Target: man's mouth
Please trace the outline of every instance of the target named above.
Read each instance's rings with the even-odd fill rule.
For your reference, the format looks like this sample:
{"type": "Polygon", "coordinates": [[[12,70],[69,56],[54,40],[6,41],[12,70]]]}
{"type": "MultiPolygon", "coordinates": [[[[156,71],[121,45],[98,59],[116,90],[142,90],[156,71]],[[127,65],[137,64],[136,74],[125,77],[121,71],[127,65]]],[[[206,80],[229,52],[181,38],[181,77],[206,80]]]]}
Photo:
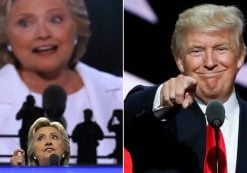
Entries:
{"type": "Polygon", "coordinates": [[[220,71],[208,72],[204,72],[200,73],[200,71],[198,74],[205,77],[214,77],[219,75],[222,74],[223,71],[222,70],[220,71]]]}

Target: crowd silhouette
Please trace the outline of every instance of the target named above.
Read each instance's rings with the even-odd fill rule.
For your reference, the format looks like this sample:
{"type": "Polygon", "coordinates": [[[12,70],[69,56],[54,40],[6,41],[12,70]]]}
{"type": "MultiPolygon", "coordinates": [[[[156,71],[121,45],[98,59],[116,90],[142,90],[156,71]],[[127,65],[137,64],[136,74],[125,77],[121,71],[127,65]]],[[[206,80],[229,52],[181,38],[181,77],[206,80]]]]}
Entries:
{"type": "Polygon", "coordinates": [[[102,130],[98,124],[94,121],[92,121],[93,113],[91,109],[87,109],[85,110],[84,111],[84,121],[78,124],[75,128],[72,133],[72,138],[73,142],[78,143],[77,163],[79,165],[88,165],[97,164],[97,148],[99,144],[99,142],[98,141],[103,139],[104,135],[102,130]]]}
{"type": "MultiPolygon", "coordinates": [[[[103,131],[100,126],[97,122],[92,120],[93,118],[93,111],[90,109],[85,109],[83,112],[84,116],[84,120],[76,125],[72,133],[72,141],[78,145],[77,158],[77,165],[93,165],[97,164],[97,148],[99,145],[99,141],[103,140],[104,136],[103,131]]],[[[16,118],[18,120],[22,120],[22,125],[19,131],[20,143],[20,147],[27,153],[27,137],[28,131],[31,126],[37,119],[46,115],[44,109],[35,105],[35,100],[32,95],[28,95],[21,108],[17,113],[16,118]]],[[[105,157],[116,159],[116,164],[122,164],[122,158],[123,156],[122,151],[123,147],[122,140],[123,134],[122,136],[123,128],[122,121],[123,115],[122,117],[123,111],[119,109],[114,110],[110,119],[109,119],[107,127],[109,131],[115,133],[115,137],[116,143],[114,150],[109,154],[105,157]]]]}

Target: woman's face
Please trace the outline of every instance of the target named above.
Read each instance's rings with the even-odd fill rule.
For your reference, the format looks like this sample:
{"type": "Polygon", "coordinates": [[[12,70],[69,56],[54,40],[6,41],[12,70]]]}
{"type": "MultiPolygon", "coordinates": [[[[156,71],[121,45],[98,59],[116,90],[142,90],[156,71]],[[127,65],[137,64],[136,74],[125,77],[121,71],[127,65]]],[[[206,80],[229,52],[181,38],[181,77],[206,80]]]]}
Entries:
{"type": "Polygon", "coordinates": [[[41,127],[41,128],[37,130],[34,136],[34,142],[33,147],[34,155],[37,159],[38,160],[40,165],[49,165],[49,159],[50,155],[55,153],[56,154],[61,158],[64,156],[64,149],[62,139],[60,133],[53,127],[41,127]]]}
{"type": "Polygon", "coordinates": [[[64,0],[17,0],[10,5],[7,20],[7,34],[9,42],[13,49],[14,54],[20,63],[23,70],[41,72],[41,73],[54,72],[58,71],[64,68],[68,68],[68,62],[72,54],[76,37],[76,25],[71,16],[68,7],[64,0]]]}

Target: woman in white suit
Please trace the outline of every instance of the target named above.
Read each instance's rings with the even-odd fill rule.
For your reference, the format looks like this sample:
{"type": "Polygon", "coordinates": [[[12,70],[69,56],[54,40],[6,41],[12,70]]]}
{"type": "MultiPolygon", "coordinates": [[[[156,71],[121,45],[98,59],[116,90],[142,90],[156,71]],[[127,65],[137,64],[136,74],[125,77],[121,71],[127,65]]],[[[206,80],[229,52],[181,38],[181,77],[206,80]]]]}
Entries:
{"type": "MultiPolygon", "coordinates": [[[[60,85],[65,91],[67,95],[66,107],[63,115],[67,124],[67,130],[70,136],[76,124],[83,121],[83,110],[88,108],[92,110],[96,121],[98,122],[106,135],[109,133],[107,129],[107,123],[114,109],[123,109],[122,96],[122,78],[93,68],[79,61],[86,51],[86,46],[90,35],[89,20],[87,10],[83,0],[47,0],[41,1],[19,0],[2,0],[0,6],[1,15],[0,26],[0,62],[2,66],[0,73],[0,135],[17,135],[22,123],[15,119],[16,114],[29,94],[33,95],[37,106],[42,106],[42,94],[45,88],[52,84],[60,85]]],[[[14,149],[19,147],[19,142],[18,138],[0,138],[1,148],[0,155],[7,155],[12,153],[14,149]]],[[[102,155],[110,153],[114,147],[114,140],[104,140],[99,147],[99,154],[102,155]]],[[[77,144],[71,144],[71,155],[76,155],[77,144]]],[[[9,160],[9,158],[0,158],[0,162],[9,160]]]]}

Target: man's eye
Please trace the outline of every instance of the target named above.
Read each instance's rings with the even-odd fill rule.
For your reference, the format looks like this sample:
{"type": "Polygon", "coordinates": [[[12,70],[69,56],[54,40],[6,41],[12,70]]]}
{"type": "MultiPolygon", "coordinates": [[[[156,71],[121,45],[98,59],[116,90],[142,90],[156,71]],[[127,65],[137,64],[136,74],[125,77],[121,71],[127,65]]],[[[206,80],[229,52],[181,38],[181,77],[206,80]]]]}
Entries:
{"type": "Polygon", "coordinates": [[[223,54],[221,53],[225,53],[230,49],[226,47],[219,47],[215,50],[217,50],[217,52],[223,54]]]}
{"type": "Polygon", "coordinates": [[[191,50],[190,53],[191,56],[198,56],[202,55],[203,51],[201,50],[191,50]]]}
{"type": "Polygon", "coordinates": [[[219,47],[218,50],[228,50],[228,48],[226,47],[219,47]]]}

